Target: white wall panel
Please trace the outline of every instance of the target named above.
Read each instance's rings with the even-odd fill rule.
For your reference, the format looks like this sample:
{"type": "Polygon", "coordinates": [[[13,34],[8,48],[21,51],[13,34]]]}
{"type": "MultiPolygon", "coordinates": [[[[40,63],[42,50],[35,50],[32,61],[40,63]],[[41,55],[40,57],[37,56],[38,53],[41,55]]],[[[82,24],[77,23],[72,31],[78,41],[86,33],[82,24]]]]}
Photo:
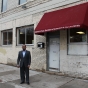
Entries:
{"type": "Polygon", "coordinates": [[[87,55],[87,45],[80,44],[76,45],[78,44],[72,44],[68,46],[68,54],[73,55],[87,55]]]}

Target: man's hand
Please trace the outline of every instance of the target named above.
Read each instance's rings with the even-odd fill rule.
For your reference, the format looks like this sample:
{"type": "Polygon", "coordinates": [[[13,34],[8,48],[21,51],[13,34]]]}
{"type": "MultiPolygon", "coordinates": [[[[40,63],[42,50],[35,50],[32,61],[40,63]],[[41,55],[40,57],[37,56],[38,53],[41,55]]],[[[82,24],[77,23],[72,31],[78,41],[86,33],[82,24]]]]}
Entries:
{"type": "Polygon", "coordinates": [[[21,66],[17,65],[18,68],[21,66]]]}
{"type": "Polygon", "coordinates": [[[28,65],[28,68],[30,68],[30,65],[28,65]]]}

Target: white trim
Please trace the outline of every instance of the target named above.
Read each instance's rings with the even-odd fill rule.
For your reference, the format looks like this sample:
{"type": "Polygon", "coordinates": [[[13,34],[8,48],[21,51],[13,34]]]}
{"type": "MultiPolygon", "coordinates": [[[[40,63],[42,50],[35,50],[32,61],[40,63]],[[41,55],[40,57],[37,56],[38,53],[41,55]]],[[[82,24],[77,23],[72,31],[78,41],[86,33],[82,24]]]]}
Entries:
{"type": "Polygon", "coordinates": [[[20,0],[18,0],[18,7],[26,4],[28,1],[26,0],[26,2],[25,2],[21,4],[20,5],[20,0]]]}
{"type": "Polygon", "coordinates": [[[14,45],[13,44],[9,44],[9,45],[0,45],[4,47],[5,46],[5,47],[10,46],[14,45]]]}
{"type": "MultiPolygon", "coordinates": [[[[34,44],[26,44],[24,45],[30,46],[34,46],[34,44]]],[[[22,44],[17,44],[17,46],[20,46],[24,44],[22,44]]]]}
{"type": "Polygon", "coordinates": [[[78,27],[82,26],[80,25],[73,25],[71,26],[67,26],[55,28],[50,29],[46,29],[42,30],[42,29],[39,31],[35,31],[35,33],[42,33],[51,31],[64,29],[72,28],[75,27],[73,28],[78,27]]]}
{"type": "Polygon", "coordinates": [[[38,5],[29,9],[21,11],[21,12],[8,16],[1,19],[0,18],[0,23],[3,23],[8,21],[17,19],[22,17],[27,16],[38,13],[39,12],[45,11],[50,9],[62,6],[72,3],[80,1],[81,0],[70,1],[72,0],[65,0],[61,1],[57,0],[53,0],[48,2],[47,2],[43,4],[38,5]]]}

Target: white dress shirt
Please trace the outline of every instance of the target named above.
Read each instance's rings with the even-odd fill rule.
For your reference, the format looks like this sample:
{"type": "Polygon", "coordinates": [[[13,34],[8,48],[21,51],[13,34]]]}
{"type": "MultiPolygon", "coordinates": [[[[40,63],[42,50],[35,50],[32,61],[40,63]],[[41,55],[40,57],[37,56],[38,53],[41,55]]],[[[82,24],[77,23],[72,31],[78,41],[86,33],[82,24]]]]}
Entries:
{"type": "Polygon", "coordinates": [[[23,57],[25,57],[25,55],[26,51],[21,52],[23,53],[23,57]]]}

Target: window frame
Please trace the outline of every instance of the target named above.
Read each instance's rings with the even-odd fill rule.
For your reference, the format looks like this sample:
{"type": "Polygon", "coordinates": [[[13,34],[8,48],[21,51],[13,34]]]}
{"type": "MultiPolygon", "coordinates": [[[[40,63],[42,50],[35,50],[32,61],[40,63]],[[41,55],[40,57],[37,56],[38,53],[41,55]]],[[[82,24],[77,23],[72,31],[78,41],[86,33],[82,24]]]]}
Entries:
{"type": "Polygon", "coordinates": [[[21,0],[19,0],[18,4],[21,5],[26,3],[28,1],[26,0],[26,2],[22,3],[21,2],[20,4],[21,0]]]}
{"type": "MultiPolygon", "coordinates": [[[[29,27],[33,25],[33,31],[34,29],[34,24],[32,24],[30,25],[18,27],[16,29],[16,45],[19,46],[23,44],[19,44],[19,39],[20,41],[19,36],[19,30],[24,27],[25,28],[29,27]]],[[[34,41],[33,44],[26,44],[26,34],[25,36],[25,44],[30,46],[34,46],[34,41]]],[[[33,34],[33,41],[34,39],[34,32],[33,34]]],[[[26,33],[26,29],[25,32],[26,33]]]]}
{"type": "Polygon", "coordinates": [[[7,1],[6,4],[6,9],[4,11],[3,9],[4,5],[3,7],[3,0],[2,0],[1,11],[2,12],[6,12],[7,11],[7,1]]]}
{"type": "Polygon", "coordinates": [[[87,47],[88,47],[88,30],[84,29],[82,30],[86,30],[86,42],[72,42],[71,44],[70,39],[70,30],[72,29],[68,29],[67,32],[67,55],[76,56],[88,56],[88,48],[87,48],[87,52],[86,50],[87,54],[83,55],[84,54],[75,54],[73,53],[74,54],[69,54],[69,45],[87,45],[87,47]]]}
{"type": "Polygon", "coordinates": [[[1,40],[2,38],[1,42],[2,41],[1,45],[3,46],[12,46],[13,44],[13,29],[9,29],[5,30],[2,30],[1,33],[1,40]],[[3,33],[6,32],[7,34],[7,41],[8,39],[8,32],[11,31],[12,31],[12,44],[8,44],[8,43],[5,45],[3,43],[3,33]]]}
{"type": "Polygon", "coordinates": [[[68,33],[68,38],[67,36],[68,40],[68,44],[80,44],[78,43],[84,44],[88,43],[88,38],[87,40],[88,36],[87,34],[88,32],[85,28],[86,32],[86,42],[70,42],[70,30],[72,29],[69,29],[67,35],[68,33]]]}

